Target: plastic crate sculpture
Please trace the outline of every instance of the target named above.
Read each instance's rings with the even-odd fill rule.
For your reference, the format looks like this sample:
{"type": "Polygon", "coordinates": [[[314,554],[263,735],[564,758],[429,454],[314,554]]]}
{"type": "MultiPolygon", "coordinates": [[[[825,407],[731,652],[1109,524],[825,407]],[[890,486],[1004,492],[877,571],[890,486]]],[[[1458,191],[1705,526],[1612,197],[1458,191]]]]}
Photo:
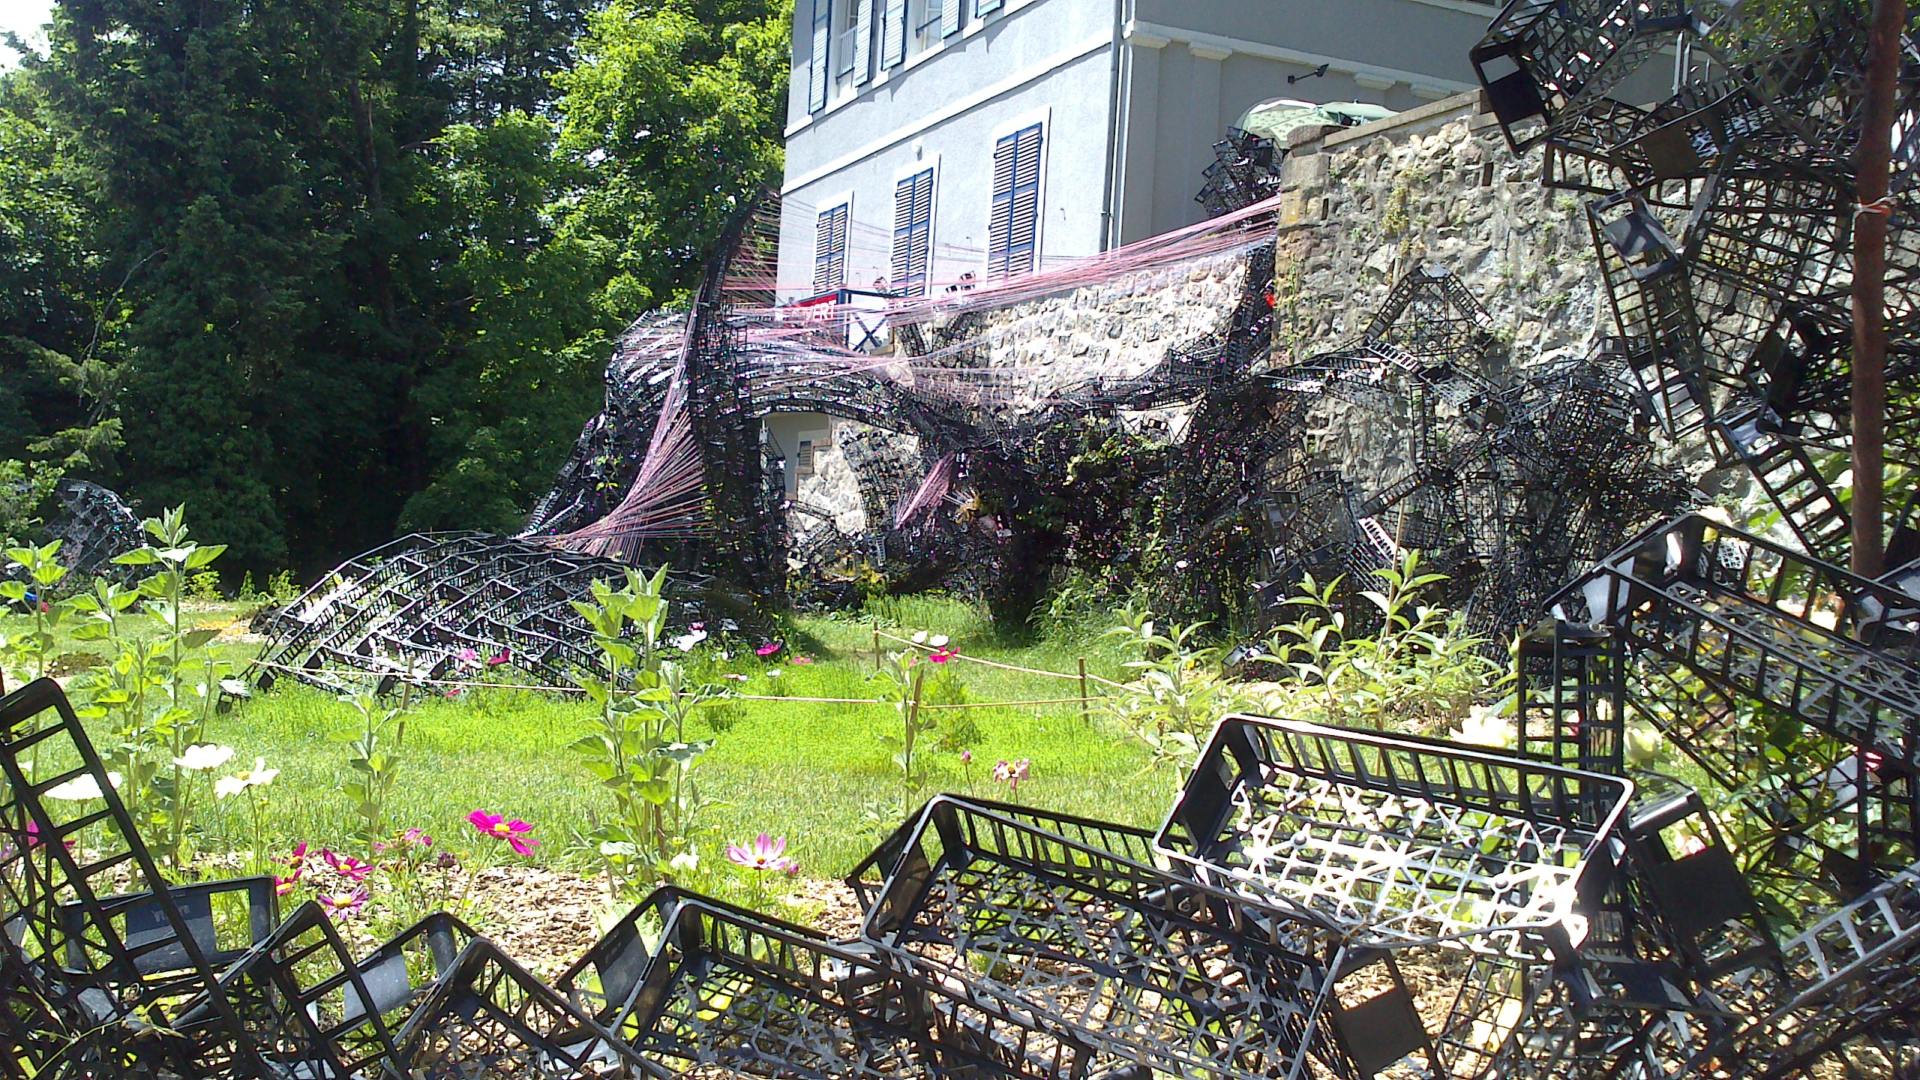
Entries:
{"type": "Polygon", "coordinates": [[[1118,852],[1081,844],[965,800],[943,795],[931,801],[915,823],[896,869],[870,911],[862,935],[916,971],[967,984],[975,994],[1111,1057],[1180,1077],[1306,1076],[1316,1066],[1342,1077],[1363,1077],[1429,1045],[1397,967],[1384,952],[1344,947],[1332,925],[1301,911],[1263,905],[1155,867],[1149,834],[1108,826],[1107,835],[1128,837],[1118,852]]]}
{"type": "Polygon", "coordinates": [[[940,985],[893,966],[862,942],[831,942],[814,931],[670,887],[647,898],[562,977],[556,987],[641,1056],[650,1075],[666,1078],[722,1069],[736,1074],[829,1076],[843,1078],[979,1076],[1009,1080],[1048,1080],[1086,1075],[1093,1055],[1072,1039],[1043,1034],[1003,1015],[963,989],[940,985]],[[650,954],[641,923],[651,923],[657,948],[650,954]]]}
{"type": "Polygon", "coordinates": [[[1286,721],[1231,717],[1220,724],[1155,840],[1155,847],[1202,884],[1265,902],[1305,910],[1342,929],[1348,942],[1418,955],[1455,954],[1447,963],[1465,964],[1469,973],[1450,1005],[1436,1041],[1440,1058],[1453,1075],[1474,1075],[1523,1022],[1535,996],[1543,993],[1556,964],[1570,962],[1612,867],[1607,845],[1634,789],[1625,781],[1458,746],[1286,721]]]}
{"type": "MultiPolygon", "coordinates": [[[[549,685],[568,685],[571,672],[597,670],[599,660],[585,622],[571,604],[590,599],[593,581],[623,579],[628,567],[612,560],[581,555],[540,543],[472,533],[411,535],[346,562],[265,622],[271,638],[261,657],[258,682],[263,688],[286,676],[334,690],[367,687],[384,694],[400,684],[476,681],[489,669],[502,665],[549,685]]],[[[674,610],[674,625],[701,619],[710,596],[698,578],[683,574],[670,584],[679,601],[674,610]]]]}

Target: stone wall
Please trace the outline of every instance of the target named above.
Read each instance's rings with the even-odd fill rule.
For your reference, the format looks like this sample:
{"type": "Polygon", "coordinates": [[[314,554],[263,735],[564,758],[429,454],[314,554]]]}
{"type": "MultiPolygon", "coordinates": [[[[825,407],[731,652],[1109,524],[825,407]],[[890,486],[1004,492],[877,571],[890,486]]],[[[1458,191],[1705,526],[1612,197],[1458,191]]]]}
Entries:
{"type": "Polygon", "coordinates": [[[1366,327],[1394,282],[1411,269],[1432,263],[1454,272],[1488,310],[1516,365],[1525,366],[1571,353],[1585,354],[1596,335],[1609,332],[1612,320],[1579,200],[1541,185],[1541,154],[1512,155],[1491,116],[1479,113],[1477,95],[1462,95],[1371,125],[1347,130],[1301,129],[1284,165],[1280,239],[1276,254],[1276,363],[1294,361],[1352,339],[1366,327]]]}
{"type": "Polygon", "coordinates": [[[990,368],[1017,369],[1033,395],[1052,394],[1091,376],[1126,378],[1142,375],[1164,360],[1170,349],[1225,330],[1245,287],[1249,266],[1245,253],[1229,253],[1169,268],[1140,271],[1053,297],[984,313],[979,340],[990,368]]]}

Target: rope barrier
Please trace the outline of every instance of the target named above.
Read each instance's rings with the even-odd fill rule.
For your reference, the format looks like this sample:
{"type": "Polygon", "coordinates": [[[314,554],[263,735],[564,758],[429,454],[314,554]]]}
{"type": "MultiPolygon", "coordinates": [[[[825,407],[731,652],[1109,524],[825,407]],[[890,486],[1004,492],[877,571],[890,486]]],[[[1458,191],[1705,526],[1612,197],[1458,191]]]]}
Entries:
{"type": "MultiPolygon", "coordinates": [[[[950,660],[958,660],[1013,672],[1074,681],[1079,681],[1078,675],[1027,668],[991,661],[958,652],[953,652],[950,660]]],[[[880,631],[875,630],[877,636],[930,652],[934,651],[934,647],[880,631]]],[[[1090,680],[1098,677],[1089,675],[1090,680]]]]}
{"type": "MultiPolygon", "coordinates": [[[[562,693],[578,695],[584,692],[580,688],[539,685],[425,678],[412,679],[417,684],[452,687],[457,689],[478,688],[562,693]]],[[[922,704],[919,709],[933,711],[1041,706],[1045,705],[1088,704],[1101,699],[1088,697],[979,702],[939,705],[922,704]]],[[[806,703],[890,706],[897,703],[884,699],[866,699],[796,696],[756,695],[733,693],[730,698],[737,700],[806,703]]],[[[293,674],[306,674],[308,670],[254,658],[248,662],[255,666],[278,670],[293,674]]],[[[394,669],[391,674],[404,674],[400,669],[394,669]]],[[[1089,680],[1106,681],[1090,675],[1089,680]]]]}

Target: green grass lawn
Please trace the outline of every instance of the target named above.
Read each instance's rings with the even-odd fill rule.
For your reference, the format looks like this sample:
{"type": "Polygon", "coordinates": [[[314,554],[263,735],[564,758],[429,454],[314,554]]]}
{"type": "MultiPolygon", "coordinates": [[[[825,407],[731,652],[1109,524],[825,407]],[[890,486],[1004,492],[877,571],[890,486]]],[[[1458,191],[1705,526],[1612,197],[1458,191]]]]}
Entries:
{"type": "MultiPolygon", "coordinates": [[[[760,830],[783,836],[809,876],[838,877],[867,852],[906,799],[883,735],[899,723],[888,706],[740,700],[727,703],[700,734],[718,739],[698,775],[712,806],[700,855],[718,861],[726,843],[747,841],[760,830]]],[[[582,697],[487,687],[449,698],[437,692],[415,697],[391,817],[395,825],[470,841],[465,815],[476,808],[525,819],[542,842],[534,860],[584,870],[591,862],[571,838],[609,801],[566,747],[588,731],[592,706],[582,697]]],[[[1076,704],[968,709],[978,730],[970,776],[955,750],[931,751],[925,795],[942,790],[1006,796],[988,776],[996,759],[1030,759],[1030,778],[1017,792],[1021,802],[1134,824],[1158,825],[1177,783],[1171,770],[1145,771],[1147,754],[1097,713],[1089,724],[1076,704]]],[[[750,681],[719,683],[744,695],[872,699],[873,629],[906,635],[921,629],[948,635],[964,656],[1071,674],[1082,657],[1096,675],[1120,675],[1120,656],[1100,642],[1048,639],[1018,645],[999,642],[981,611],[956,601],[918,599],[891,603],[874,619],[798,617],[787,635],[791,652],[769,663],[738,647],[726,662],[710,651],[695,660],[715,678],[724,670],[751,674],[750,681]]],[[[282,772],[265,794],[264,831],[269,851],[283,851],[298,841],[358,851],[350,805],[338,788],[347,775],[348,741],[359,734],[359,714],[332,695],[282,679],[279,685],[212,722],[208,737],[238,752],[224,772],[250,767],[257,756],[282,772]]],[[[972,702],[1025,701],[1075,696],[1079,684],[964,663],[965,691],[972,702]]],[[[243,797],[215,804],[202,818],[201,851],[249,849],[253,836],[243,797]]],[[[236,605],[201,605],[193,615],[199,623],[228,623],[246,614],[236,605]]],[[[258,647],[222,642],[215,649],[242,666],[258,647]]],[[[63,642],[59,651],[99,650],[104,645],[63,642]]],[[[25,621],[8,615],[0,634],[25,621]]]]}

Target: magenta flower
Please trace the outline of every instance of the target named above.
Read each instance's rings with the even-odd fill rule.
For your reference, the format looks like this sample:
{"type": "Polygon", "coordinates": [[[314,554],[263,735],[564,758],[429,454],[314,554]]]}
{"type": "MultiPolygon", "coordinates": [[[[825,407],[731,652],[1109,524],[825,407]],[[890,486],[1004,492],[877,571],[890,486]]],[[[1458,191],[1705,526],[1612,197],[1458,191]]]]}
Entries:
{"type": "Polygon", "coordinates": [[[275,878],[275,891],[277,896],[284,897],[291,893],[299,881],[298,873],[292,876],[275,878]]]}
{"type": "Polygon", "coordinates": [[[488,666],[496,666],[510,662],[511,653],[509,648],[503,647],[498,655],[488,658],[486,662],[488,666]]]}
{"type": "Polygon", "coordinates": [[[746,682],[750,680],[750,676],[742,673],[723,673],[722,677],[731,681],[746,682]]]}
{"type": "Polygon", "coordinates": [[[321,893],[317,898],[322,907],[332,914],[348,914],[359,910],[368,900],[368,891],[363,887],[353,889],[321,893]]]}
{"type": "Polygon", "coordinates": [[[756,654],[763,658],[775,655],[783,649],[784,645],[782,642],[774,641],[762,645],[756,649],[756,654]]]}
{"type": "Polygon", "coordinates": [[[407,828],[402,834],[401,840],[408,844],[423,847],[432,847],[434,843],[433,838],[418,828],[407,828]]]}
{"type": "Polygon", "coordinates": [[[485,836],[506,841],[515,853],[524,856],[531,854],[538,841],[524,838],[524,834],[531,832],[533,827],[526,822],[516,819],[509,821],[500,816],[489,814],[479,809],[468,814],[468,819],[475,829],[485,836]]]}
{"type": "Polygon", "coordinates": [[[805,656],[796,656],[791,658],[791,663],[798,665],[810,665],[814,663],[812,658],[805,656]]]}
{"type": "Polygon", "coordinates": [[[343,857],[337,855],[330,850],[322,850],[321,857],[334,872],[357,884],[363,881],[373,871],[374,867],[351,856],[343,857]]]}
{"type": "Polygon", "coordinates": [[[761,831],[754,842],[751,850],[738,845],[728,845],[726,852],[727,858],[735,864],[752,870],[797,873],[799,866],[796,860],[784,855],[786,841],[784,837],[774,838],[761,831]]]}
{"type": "Polygon", "coordinates": [[[705,626],[704,622],[694,622],[690,624],[689,629],[695,631],[704,630],[705,626]]]}
{"type": "Polygon", "coordinates": [[[456,698],[461,694],[461,688],[456,687],[446,691],[444,696],[449,699],[456,698]]]}
{"type": "Polygon", "coordinates": [[[478,662],[478,655],[475,649],[469,647],[462,650],[458,655],[458,659],[466,666],[477,666],[478,662]]]}
{"type": "Polygon", "coordinates": [[[963,765],[970,765],[972,761],[972,755],[970,749],[963,749],[960,754],[960,760],[963,765]]]}
{"type": "Polygon", "coordinates": [[[308,846],[307,842],[301,842],[293,848],[288,858],[284,861],[290,868],[290,880],[297,881],[302,877],[305,871],[308,857],[308,846]]]}
{"type": "Polygon", "coordinates": [[[956,655],[953,650],[945,648],[934,649],[927,657],[932,663],[942,664],[946,663],[956,655]]]}

